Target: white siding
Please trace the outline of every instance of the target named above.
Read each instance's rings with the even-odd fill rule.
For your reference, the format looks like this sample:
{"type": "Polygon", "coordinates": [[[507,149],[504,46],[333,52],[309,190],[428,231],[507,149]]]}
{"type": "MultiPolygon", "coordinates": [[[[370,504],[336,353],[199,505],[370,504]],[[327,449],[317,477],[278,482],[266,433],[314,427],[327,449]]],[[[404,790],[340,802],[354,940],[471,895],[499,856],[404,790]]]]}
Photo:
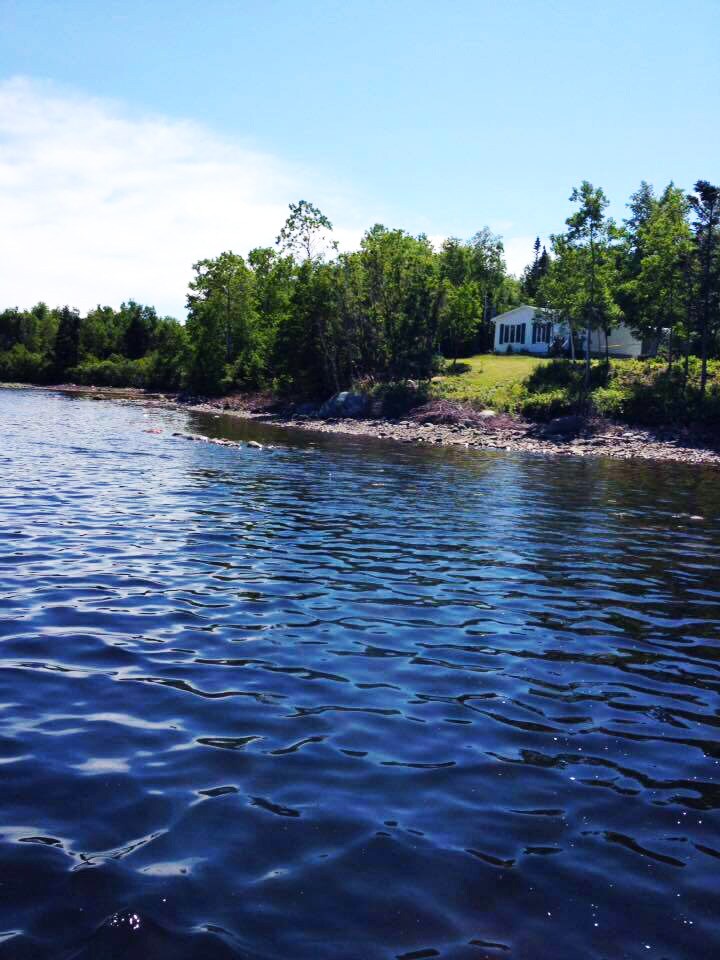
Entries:
{"type": "Polygon", "coordinates": [[[555,337],[556,324],[550,336],[549,342],[537,341],[533,344],[533,324],[546,322],[543,316],[543,311],[529,305],[523,305],[494,318],[495,328],[494,349],[495,353],[507,353],[510,348],[514,352],[526,352],[539,355],[547,355],[551,340],[555,337]]]}
{"type": "MultiPolygon", "coordinates": [[[[538,355],[546,355],[553,340],[558,337],[567,338],[569,332],[566,324],[554,323],[548,341],[533,342],[533,324],[546,322],[545,318],[551,312],[528,305],[522,305],[494,318],[495,329],[494,344],[494,353],[525,352],[538,355]]],[[[619,325],[613,329],[608,338],[608,348],[611,356],[639,357],[642,352],[642,344],[625,325],[619,325]]],[[[593,331],[591,338],[591,353],[601,355],[605,355],[605,337],[602,331],[593,331]]],[[[578,328],[577,333],[582,338],[584,330],[578,328]]],[[[580,348],[577,354],[582,355],[584,349],[580,348]]]]}
{"type": "MultiPolygon", "coordinates": [[[[624,356],[636,358],[642,354],[642,343],[632,333],[628,327],[623,324],[612,329],[608,337],[608,351],[611,356],[624,356]]],[[[605,342],[605,334],[601,331],[593,331],[591,337],[591,352],[604,355],[606,347],[605,342]]]]}

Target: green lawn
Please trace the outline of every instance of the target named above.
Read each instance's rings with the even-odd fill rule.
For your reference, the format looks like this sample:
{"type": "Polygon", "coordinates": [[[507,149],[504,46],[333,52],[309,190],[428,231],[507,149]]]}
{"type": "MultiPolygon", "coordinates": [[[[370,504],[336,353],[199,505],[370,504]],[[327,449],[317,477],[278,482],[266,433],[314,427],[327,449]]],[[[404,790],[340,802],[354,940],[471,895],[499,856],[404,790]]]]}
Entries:
{"type": "Polygon", "coordinates": [[[547,360],[535,357],[518,355],[509,355],[481,354],[458,361],[458,372],[453,374],[452,363],[448,361],[446,373],[433,379],[432,396],[458,401],[499,408],[512,407],[512,398],[514,390],[540,364],[547,363],[547,360]]]}

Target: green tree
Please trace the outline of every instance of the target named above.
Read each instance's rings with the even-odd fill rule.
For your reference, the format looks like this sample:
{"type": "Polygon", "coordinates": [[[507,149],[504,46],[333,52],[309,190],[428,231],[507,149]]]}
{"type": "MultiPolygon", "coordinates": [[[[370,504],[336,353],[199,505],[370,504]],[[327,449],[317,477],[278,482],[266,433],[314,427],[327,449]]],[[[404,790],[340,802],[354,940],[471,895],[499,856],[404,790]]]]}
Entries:
{"type": "Polygon", "coordinates": [[[560,243],[554,246],[556,255],[570,255],[576,273],[574,285],[574,309],[576,318],[585,330],[586,390],[589,386],[592,331],[604,331],[607,349],[607,338],[610,330],[620,317],[620,311],[615,299],[615,292],[617,285],[616,263],[611,250],[611,244],[615,234],[613,222],[606,217],[605,212],[609,202],[601,188],[596,188],[587,181],[583,181],[580,188],[573,188],[570,200],[578,205],[576,211],[567,218],[566,224],[568,228],[560,243]]]}
{"type": "Polygon", "coordinates": [[[127,357],[134,360],[145,356],[149,349],[157,323],[157,316],[155,308],[141,305],[132,300],[121,304],[117,320],[124,332],[123,354],[127,357]]]}
{"type": "Polygon", "coordinates": [[[694,216],[695,245],[698,270],[697,303],[696,312],[701,354],[701,373],[700,396],[704,400],[707,382],[707,362],[710,343],[718,331],[720,324],[720,188],[700,179],[694,186],[695,193],[687,197],[694,216]]]}
{"type": "Polygon", "coordinates": [[[276,244],[285,252],[299,255],[305,259],[312,259],[322,256],[327,243],[327,233],[332,232],[332,224],[329,220],[316,206],[304,200],[300,200],[297,204],[289,204],[290,213],[276,240],[276,244]]]}
{"type": "Polygon", "coordinates": [[[233,384],[256,386],[264,374],[264,360],[254,294],[254,276],[242,257],[231,252],[226,252],[214,259],[201,260],[194,265],[195,276],[191,283],[187,300],[188,312],[187,327],[190,350],[190,382],[195,388],[208,392],[217,392],[233,384]]]}
{"type": "Polygon", "coordinates": [[[672,365],[674,339],[677,329],[682,329],[687,317],[687,265],[692,252],[692,234],[688,220],[689,204],[683,192],[670,183],[657,203],[653,202],[647,215],[636,230],[635,245],[641,254],[635,277],[625,283],[626,302],[632,304],[629,321],[634,332],[642,338],[653,337],[658,343],[665,330],[669,330],[669,364],[672,365]]]}
{"type": "Polygon", "coordinates": [[[428,377],[432,370],[432,359],[437,342],[438,315],[441,301],[439,283],[438,259],[425,235],[414,237],[401,230],[389,230],[381,225],[376,225],[364,235],[361,245],[362,266],[366,274],[366,291],[368,316],[378,335],[379,353],[376,374],[393,379],[410,376],[428,377]]]}
{"type": "Polygon", "coordinates": [[[549,270],[550,259],[544,246],[541,247],[540,237],[536,237],[533,247],[534,255],[532,263],[525,268],[521,282],[521,286],[524,299],[534,304],[537,300],[542,280],[549,270]]]}
{"type": "Polygon", "coordinates": [[[56,376],[62,378],[69,369],[77,365],[79,357],[80,327],[80,316],[78,311],[65,306],[58,311],[58,325],[54,348],[54,368],[56,376]]]}
{"type": "Polygon", "coordinates": [[[453,368],[457,368],[457,360],[463,347],[474,335],[482,316],[482,302],[477,282],[469,281],[456,287],[446,281],[442,296],[442,303],[439,314],[441,339],[449,344],[453,363],[453,368]]]}

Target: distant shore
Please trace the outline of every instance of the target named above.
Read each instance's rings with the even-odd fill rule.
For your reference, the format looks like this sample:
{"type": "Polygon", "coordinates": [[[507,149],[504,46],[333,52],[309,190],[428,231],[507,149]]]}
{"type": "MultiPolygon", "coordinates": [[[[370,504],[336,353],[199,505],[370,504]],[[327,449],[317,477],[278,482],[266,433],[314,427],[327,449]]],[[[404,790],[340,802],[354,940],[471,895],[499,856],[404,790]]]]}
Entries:
{"type": "Polygon", "coordinates": [[[283,408],[266,396],[235,395],[216,398],[193,398],[132,388],[91,387],[68,384],[41,387],[19,384],[0,384],[4,387],[28,388],[161,408],[174,408],[252,420],[283,428],[356,436],[429,446],[449,446],[475,450],[490,450],[579,457],[602,456],[625,460],[634,459],[720,466],[720,438],[668,427],[653,429],[626,425],[599,419],[560,418],[550,424],[539,424],[514,416],[487,411],[479,413],[470,407],[444,401],[432,402],[397,419],[377,418],[330,418],[311,413],[301,413],[291,407],[283,408]]]}

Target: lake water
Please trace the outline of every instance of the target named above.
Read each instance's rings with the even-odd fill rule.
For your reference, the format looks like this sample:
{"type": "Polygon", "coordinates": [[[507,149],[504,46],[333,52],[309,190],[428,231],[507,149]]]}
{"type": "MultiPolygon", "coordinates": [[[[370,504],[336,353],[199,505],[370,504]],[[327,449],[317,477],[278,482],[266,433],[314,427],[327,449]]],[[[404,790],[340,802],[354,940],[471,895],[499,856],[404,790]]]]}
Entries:
{"type": "Polygon", "coordinates": [[[0,390],[0,579],[0,958],[245,958],[303,960],[626,958],[696,960],[720,956],[720,472],[672,465],[458,452],[269,430],[257,425],[34,392],[0,390]],[[171,437],[176,429],[273,442],[275,449],[228,448],[171,437]]]}

